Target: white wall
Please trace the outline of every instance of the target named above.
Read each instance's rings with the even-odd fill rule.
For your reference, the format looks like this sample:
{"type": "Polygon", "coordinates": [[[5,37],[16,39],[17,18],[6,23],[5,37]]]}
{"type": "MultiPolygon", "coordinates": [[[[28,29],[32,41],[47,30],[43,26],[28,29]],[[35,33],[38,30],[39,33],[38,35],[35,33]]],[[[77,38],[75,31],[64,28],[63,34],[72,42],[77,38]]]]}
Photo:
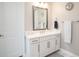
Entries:
{"type": "Polygon", "coordinates": [[[33,29],[33,18],[32,14],[33,16],[32,9],[32,2],[29,2],[25,3],[25,31],[32,31],[33,29]]]}
{"type": "Polygon", "coordinates": [[[78,19],[79,11],[78,13],[79,8],[78,7],[79,3],[73,3],[74,5],[72,10],[71,11],[67,11],[65,8],[66,3],[62,2],[64,3],[53,3],[53,5],[52,9],[53,11],[52,12],[53,16],[52,14],[53,18],[56,17],[57,17],[61,20],[75,20],[75,17],[77,21],[78,19]]]}
{"type": "MultiPolygon", "coordinates": [[[[1,11],[0,15],[1,13],[3,15],[1,19],[0,18],[0,23],[3,19],[3,23],[2,21],[3,25],[2,24],[3,28],[2,26],[3,29],[5,31],[2,31],[4,36],[4,38],[2,39],[0,39],[0,56],[19,56],[24,54],[24,3],[12,3],[14,2],[10,3],[12,2],[8,3],[10,2],[6,2],[4,3],[0,3],[0,10],[1,8],[0,13],[1,11]]],[[[0,31],[1,33],[1,29],[0,31]]]]}
{"type": "Polygon", "coordinates": [[[52,27],[52,2],[49,2],[48,5],[48,29],[52,29],[53,25],[52,27]]]}
{"type": "MultiPolygon", "coordinates": [[[[70,20],[79,20],[79,3],[75,2],[74,4],[73,2],[74,6],[73,9],[71,11],[67,11],[65,8],[66,3],[62,2],[64,3],[53,3],[52,6],[52,20],[56,19],[54,18],[57,17],[57,19],[61,21],[70,20]]],[[[73,42],[70,44],[65,43],[64,41],[63,34],[62,34],[61,47],[62,48],[74,53],[75,54],[79,55],[79,45],[78,47],[79,43],[78,44],[79,41],[78,39],[79,39],[79,38],[74,37],[76,38],[73,38],[73,42]],[[76,41],[76,39],[77,39],[77,40],[76,41]]],[[[63,29],[62,27],[61,29],[63,29]]]]}

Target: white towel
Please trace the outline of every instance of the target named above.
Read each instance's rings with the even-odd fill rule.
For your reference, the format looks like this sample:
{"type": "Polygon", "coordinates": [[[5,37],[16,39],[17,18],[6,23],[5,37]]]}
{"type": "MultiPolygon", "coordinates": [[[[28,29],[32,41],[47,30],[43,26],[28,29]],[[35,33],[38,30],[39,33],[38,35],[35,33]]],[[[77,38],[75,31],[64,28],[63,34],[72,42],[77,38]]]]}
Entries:
{"type": "Polygon", "coordinates": [[[69,43],[71,43],[71,21],[64,21],[64,42],[69,43]]]}

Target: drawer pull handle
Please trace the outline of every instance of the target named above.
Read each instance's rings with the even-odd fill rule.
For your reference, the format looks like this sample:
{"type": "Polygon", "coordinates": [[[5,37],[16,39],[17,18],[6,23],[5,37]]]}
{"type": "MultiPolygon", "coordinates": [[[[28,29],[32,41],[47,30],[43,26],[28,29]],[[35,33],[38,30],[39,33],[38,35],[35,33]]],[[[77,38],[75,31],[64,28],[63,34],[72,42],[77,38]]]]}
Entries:
{"type": "Polygon", "coordinates": [[[37,42],[39,40],[33,40],[35,41],[31,41],[33,42],[37,42]]]}
{"type": "Polygon", "coordinates": [[[38,45],[38,52],[40,52],[40,45],[38,45]]]}

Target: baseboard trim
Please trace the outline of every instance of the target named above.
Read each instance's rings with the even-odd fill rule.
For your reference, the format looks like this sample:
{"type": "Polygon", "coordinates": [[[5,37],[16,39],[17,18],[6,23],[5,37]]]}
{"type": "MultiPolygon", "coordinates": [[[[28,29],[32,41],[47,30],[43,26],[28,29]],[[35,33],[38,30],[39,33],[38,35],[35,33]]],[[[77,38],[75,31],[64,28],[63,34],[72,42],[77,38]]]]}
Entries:
{"type": "Polygon", "coordinates": [[[57,53],[65,57],[79,57],[77,55],[71,52],[64,49],[59,49],[61,50],[57,53]]]}

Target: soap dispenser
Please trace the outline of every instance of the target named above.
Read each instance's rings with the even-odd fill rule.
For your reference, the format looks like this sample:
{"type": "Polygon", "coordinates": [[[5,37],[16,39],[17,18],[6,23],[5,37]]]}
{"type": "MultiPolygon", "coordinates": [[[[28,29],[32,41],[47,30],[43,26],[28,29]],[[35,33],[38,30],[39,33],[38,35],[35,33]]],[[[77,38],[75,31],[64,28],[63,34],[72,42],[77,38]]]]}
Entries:
{"type": "Polygon", "coordinates": [[[58,29],[58,22],[56,21],[54,21],[54,28],[57,29],[58,29]]]}
{"type": "Polygon", "coordinates": [[[54,29],[58,29],[59,27],[57,16],[54,21],[54,29]]]}

